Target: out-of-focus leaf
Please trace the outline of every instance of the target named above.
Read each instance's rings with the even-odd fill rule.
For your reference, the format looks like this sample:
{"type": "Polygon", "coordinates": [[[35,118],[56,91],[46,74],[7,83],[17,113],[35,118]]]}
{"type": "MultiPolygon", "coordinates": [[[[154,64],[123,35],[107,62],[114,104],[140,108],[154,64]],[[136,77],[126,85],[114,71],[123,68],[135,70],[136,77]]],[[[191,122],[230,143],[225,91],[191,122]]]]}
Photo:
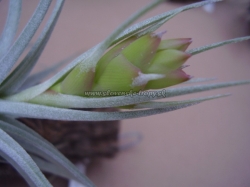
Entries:
{"type": "Polygon", "coordinates": [[[57,174],[63,175],[63,176],[68,178],[72,178],[81,182],[87,186],[89,187],[93,187],[94,186],[92,182],[85,176],[81,174],[73,164],[64,156],[50,143],[46,140],[44,139],[38,134],[32,130],[31,129],[27,130],[28,127],[24,127],[24,125],[18,121],[15,120],[5,116],[0,116],[0,119],[3,120],[0,124],[0,128],[4,129],[7,132],[19,142],[25,149],[34,154],[38,155],[43,158],[56,165],[57,169],[51,166],[51,169],[54,173],[58,169],[62,170],[57,174]]]}
{"type": "Polygon", "coordinates": [[[0,58],[5,54],[11,45],[17,30],[19,24],[19,20],[21,12],[22,0],[17,0],[19,1],[14,0],[10,0],[9,3],[9,7],[7,20],[5,24],[5,26],[0,38],[0,58]]]}
{"type": "MultiPolygon", "coordinates": [[[[24,178],[30,186],[35,187],[52,187],[52,186],[47,180],[34,162],[24,149],[13,139],[6,133],[0,128],[0,155],[12,165],[24,178]]],[[[1,120],[0,124],[2,124],[1,120]]]]}
{"type": "Polygon", "coordinates": [[[71,179],[71,176],[69,175],[65,172],[59,167],[58,166],[43,159],[33,154],[30,154],[31,157],[37,165],[42,171],[57,175],[58,176],[65,177],[63,178],[71,179]]]}

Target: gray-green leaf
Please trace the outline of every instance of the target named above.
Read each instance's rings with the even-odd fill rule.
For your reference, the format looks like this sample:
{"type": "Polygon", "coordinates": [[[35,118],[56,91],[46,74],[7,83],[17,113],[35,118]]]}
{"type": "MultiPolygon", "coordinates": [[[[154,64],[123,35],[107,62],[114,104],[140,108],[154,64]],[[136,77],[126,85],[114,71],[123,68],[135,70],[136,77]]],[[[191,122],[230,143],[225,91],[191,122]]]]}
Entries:
{"type": "MultiPolygon", "coordinates": [[[[12,165],[14,166],[16,170],[20,173],[31,187],[52,187],[52,186],[47,180],[34,162],[24,149],[12,138],[0,128],[0,155],[12,165]]],[[[2,123],[1,121],[0,124],[2,123]]]]}

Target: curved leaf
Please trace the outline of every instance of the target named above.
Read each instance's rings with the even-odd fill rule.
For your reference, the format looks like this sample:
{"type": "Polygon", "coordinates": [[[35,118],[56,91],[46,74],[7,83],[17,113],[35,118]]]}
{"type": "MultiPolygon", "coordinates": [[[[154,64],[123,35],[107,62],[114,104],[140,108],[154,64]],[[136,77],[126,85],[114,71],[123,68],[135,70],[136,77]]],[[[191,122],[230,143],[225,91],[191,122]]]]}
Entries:
{"type": "Polygon", "coordinates": [[[5,79],[0,88],[0,92],[5,95],[14,93],[23,83],[26,79],[28,75],[33,68],[39,58],[49,39],[57,20],[61,11],[64,1],[65,0],[57,0],[57,2],[51,16],[44,29],[42,33],[36,42],[33,47],[22,61],[6,79],[5,79]]]}
{"type": "Polygon", "coordinates": [[[220,42],[207,45],[193,49],[187,51],[187,53],[189,53],[193,55],[195,55],[211,49],[215,48],[229,44],[236,43],[248,40],[250,39],[250,36],[244,36],[246,37],[241,37],[237,38],[224,41],[220,42]]]}
{"type": "Polygon", "coordinates": [[[45,93],[38,96],[31,100],[30,102],[40,104],[51,106],[66,108],[98,108],[117,107],[147,102],[153,100],[172,97],[177,96],[194,93],[205,91],[233,86],[241,85],[246,84],[250,84],[250,81],[237,81],[235,82],[230,82],[220,83],[201,85],[195,85],[183,87],[167,88],[167,89],[151,91],[146,91],[134,94],[132,93],[128,95],[124,96],[109,97],[95,98],[88,98],[77,96],[66,95],[60,94],[53,94],[45,93]]]}
{"type": "Polygon", "coordinates": [[[6,53],[10,46],[13,40],[17,30],[19,24],[19,20],[21,12],[22,0],[17,1],[15,0],[10,0],[9,5],[8,15],[6,23],[3,31],[0,38],[0,57],[2,57],[2,55],[6,53]]]}
{"type": "Polygon", "coordinates": [[[138,104],[133,107],[133,109],[150,108],[164,108],[168,106],[174,106],[182,104],[191,104],[195,102],[202,102],[206,101],[223,97],[229,96],[231,94],[224,94],[222,95],[218,95],[206,97],[200,98],[191,99],[187,100],[179,101],[175,101],[159,102],[153,102],[155,101],[144,103],[138,104]]]}
{"type": "Polygon", "coordinates": [[[43,19],[48,9],[51,2],[51,0],[41,0],[33,15],[18,38],[10,49],[0,60],[0,85],[2,82],[7,76],[10,71],[17,61],[20,56],[23,52],[26,47],[35,33],[43,19]]]}
{"type": "Polygon", "coordinates": [[[40,169],[41,170],[45,172],[46,172],[60,176],[67,179],[72,179],[70,175],[69,175],[65,172],[59,167],[58,166],[43,159],[42,159],[39,157],[31,153],[30,155],[31,157],[40,169]]]}
{"type": "Polygon", "coordinates": [[[11,114],[17,117],[21,116],[26,117],[44,119],[64,120],[71,121],[105,121],[118,120],[134,118],[143,117],[163,113],[172,111],[190,106],[199,103],[195,102],[187,104],[181,104],[173,106],[168,106],[164,108],[133,111],[119,112],[97,112],[83,111],[68,109],[63,109],[32,104],[15,102],[2,101],[0,100],[1,109],[0,107],[0,113],[7,114],[11,114]]]}
{"type": "MultiPolygon", "coordinates": [[[[58,168],[62,171],[58,174],[65,176],[68,175],[67,179],[68,178],[72,178],[81,182],[87,186],[92,187],[94,186],[92,182],[86,177],[82,175],[74,165],[64,156],[50,143],[46,140],[41,137],[41,136],[31,129],[27,130],[28,127],[27,127],[18,121],[15,120],[7,117],[1,116],[0,119],[3,120],[1,124],[0,122],[0,127],[17,139],[20,144],[27,150],[47,160],[52,163],[56,164],[57,168],[58,168]]],[[[55,168],[52,168],[54,172],[56,172],[55,168]]]]}
{"type": "MultiPolygon", "coordinates": [[[[52,187],[52,186],[47,180],[34,162],[24,149],[14,140],[6,133],[0,128],[0,155],[12,165],[14,166],[17,171],[21,174],[30,186],[35,187],[52,187]]],[[[0,124],[2,124],[1,120],[0,124]]]]}

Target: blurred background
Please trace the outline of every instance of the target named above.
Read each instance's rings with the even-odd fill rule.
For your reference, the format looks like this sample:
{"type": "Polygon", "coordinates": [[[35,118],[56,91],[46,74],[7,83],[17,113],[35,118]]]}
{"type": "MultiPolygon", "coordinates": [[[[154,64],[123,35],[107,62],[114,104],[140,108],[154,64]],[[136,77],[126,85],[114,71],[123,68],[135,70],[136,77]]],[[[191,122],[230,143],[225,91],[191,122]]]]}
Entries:
{"type": "MultiPolygon", "coordinates": [[[[121,187],[134,186],[142,186],[146,187],[155,186],[191,187],[195,186],[210,187],[245,187],[250,186],[250,98],[250,85],[224,89],[182,97],[182,99],[203,96],[214,95],[220,93],[231,93],[232,96],[218,100],[210,101],[194,106],[176,111],[159,115],[122,121],[121,133],[138,132],[142,134],[143,140],[137,145],[125,151],[120,152],[115,158],[100,160],[89,167],[87,173],[90,178],[97,186],[104,187],[117,186],[121,187]]],[[[132,14],[142,7],[151,2],[151,0],[104,0],[100,1],[84,0],[66,0],[64,8],[50,40],[34,71],[42,70],[47,66],[73,55],[81,53],[100,42],[106,37],[122,22],[132,14]]],[[[189,49],[208,44],[250,34],[248,19],[249,3],[245,1],[226,1],[216,4],[215,9],[212,13],[205,12],[202,8],[190,10],[177,16],[161,27],[159,31],[167,30],[164,38],[190,37],[194,39],[189,49]]],[[[186,68],[186,72],[192,76],[205,78],[216,77],[216,82],[250,79],[250,42],[233,44],[209,51],[190,58],[187,63],[191,66],[186,68]]],[[[37,6],[38,1],[23,0],[23,12],[20,22],[19,33],[37,6]]],[[[144,16],[140,20],[153,16],[183,5],[182,3],[177,3],[173,0],[162,4],[144,16]]],[[[0,2],[0,28],[3,28],[8,1],[4,0],[0,2]]],[[[176,96],[175,100],[180,99],[176,96]]]]}

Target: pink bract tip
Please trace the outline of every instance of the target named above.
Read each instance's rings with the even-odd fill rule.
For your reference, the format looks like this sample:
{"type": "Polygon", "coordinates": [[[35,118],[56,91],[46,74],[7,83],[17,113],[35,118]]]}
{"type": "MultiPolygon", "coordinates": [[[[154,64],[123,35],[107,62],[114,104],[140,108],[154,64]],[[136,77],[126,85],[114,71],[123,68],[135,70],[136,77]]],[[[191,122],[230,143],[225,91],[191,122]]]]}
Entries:
{"type": "Polygon", "coordinates": [[[162,37],[167,31],[161,31],[163,32],[155,33],[154,36],[156,36],[161,39],[162,37]]]}

